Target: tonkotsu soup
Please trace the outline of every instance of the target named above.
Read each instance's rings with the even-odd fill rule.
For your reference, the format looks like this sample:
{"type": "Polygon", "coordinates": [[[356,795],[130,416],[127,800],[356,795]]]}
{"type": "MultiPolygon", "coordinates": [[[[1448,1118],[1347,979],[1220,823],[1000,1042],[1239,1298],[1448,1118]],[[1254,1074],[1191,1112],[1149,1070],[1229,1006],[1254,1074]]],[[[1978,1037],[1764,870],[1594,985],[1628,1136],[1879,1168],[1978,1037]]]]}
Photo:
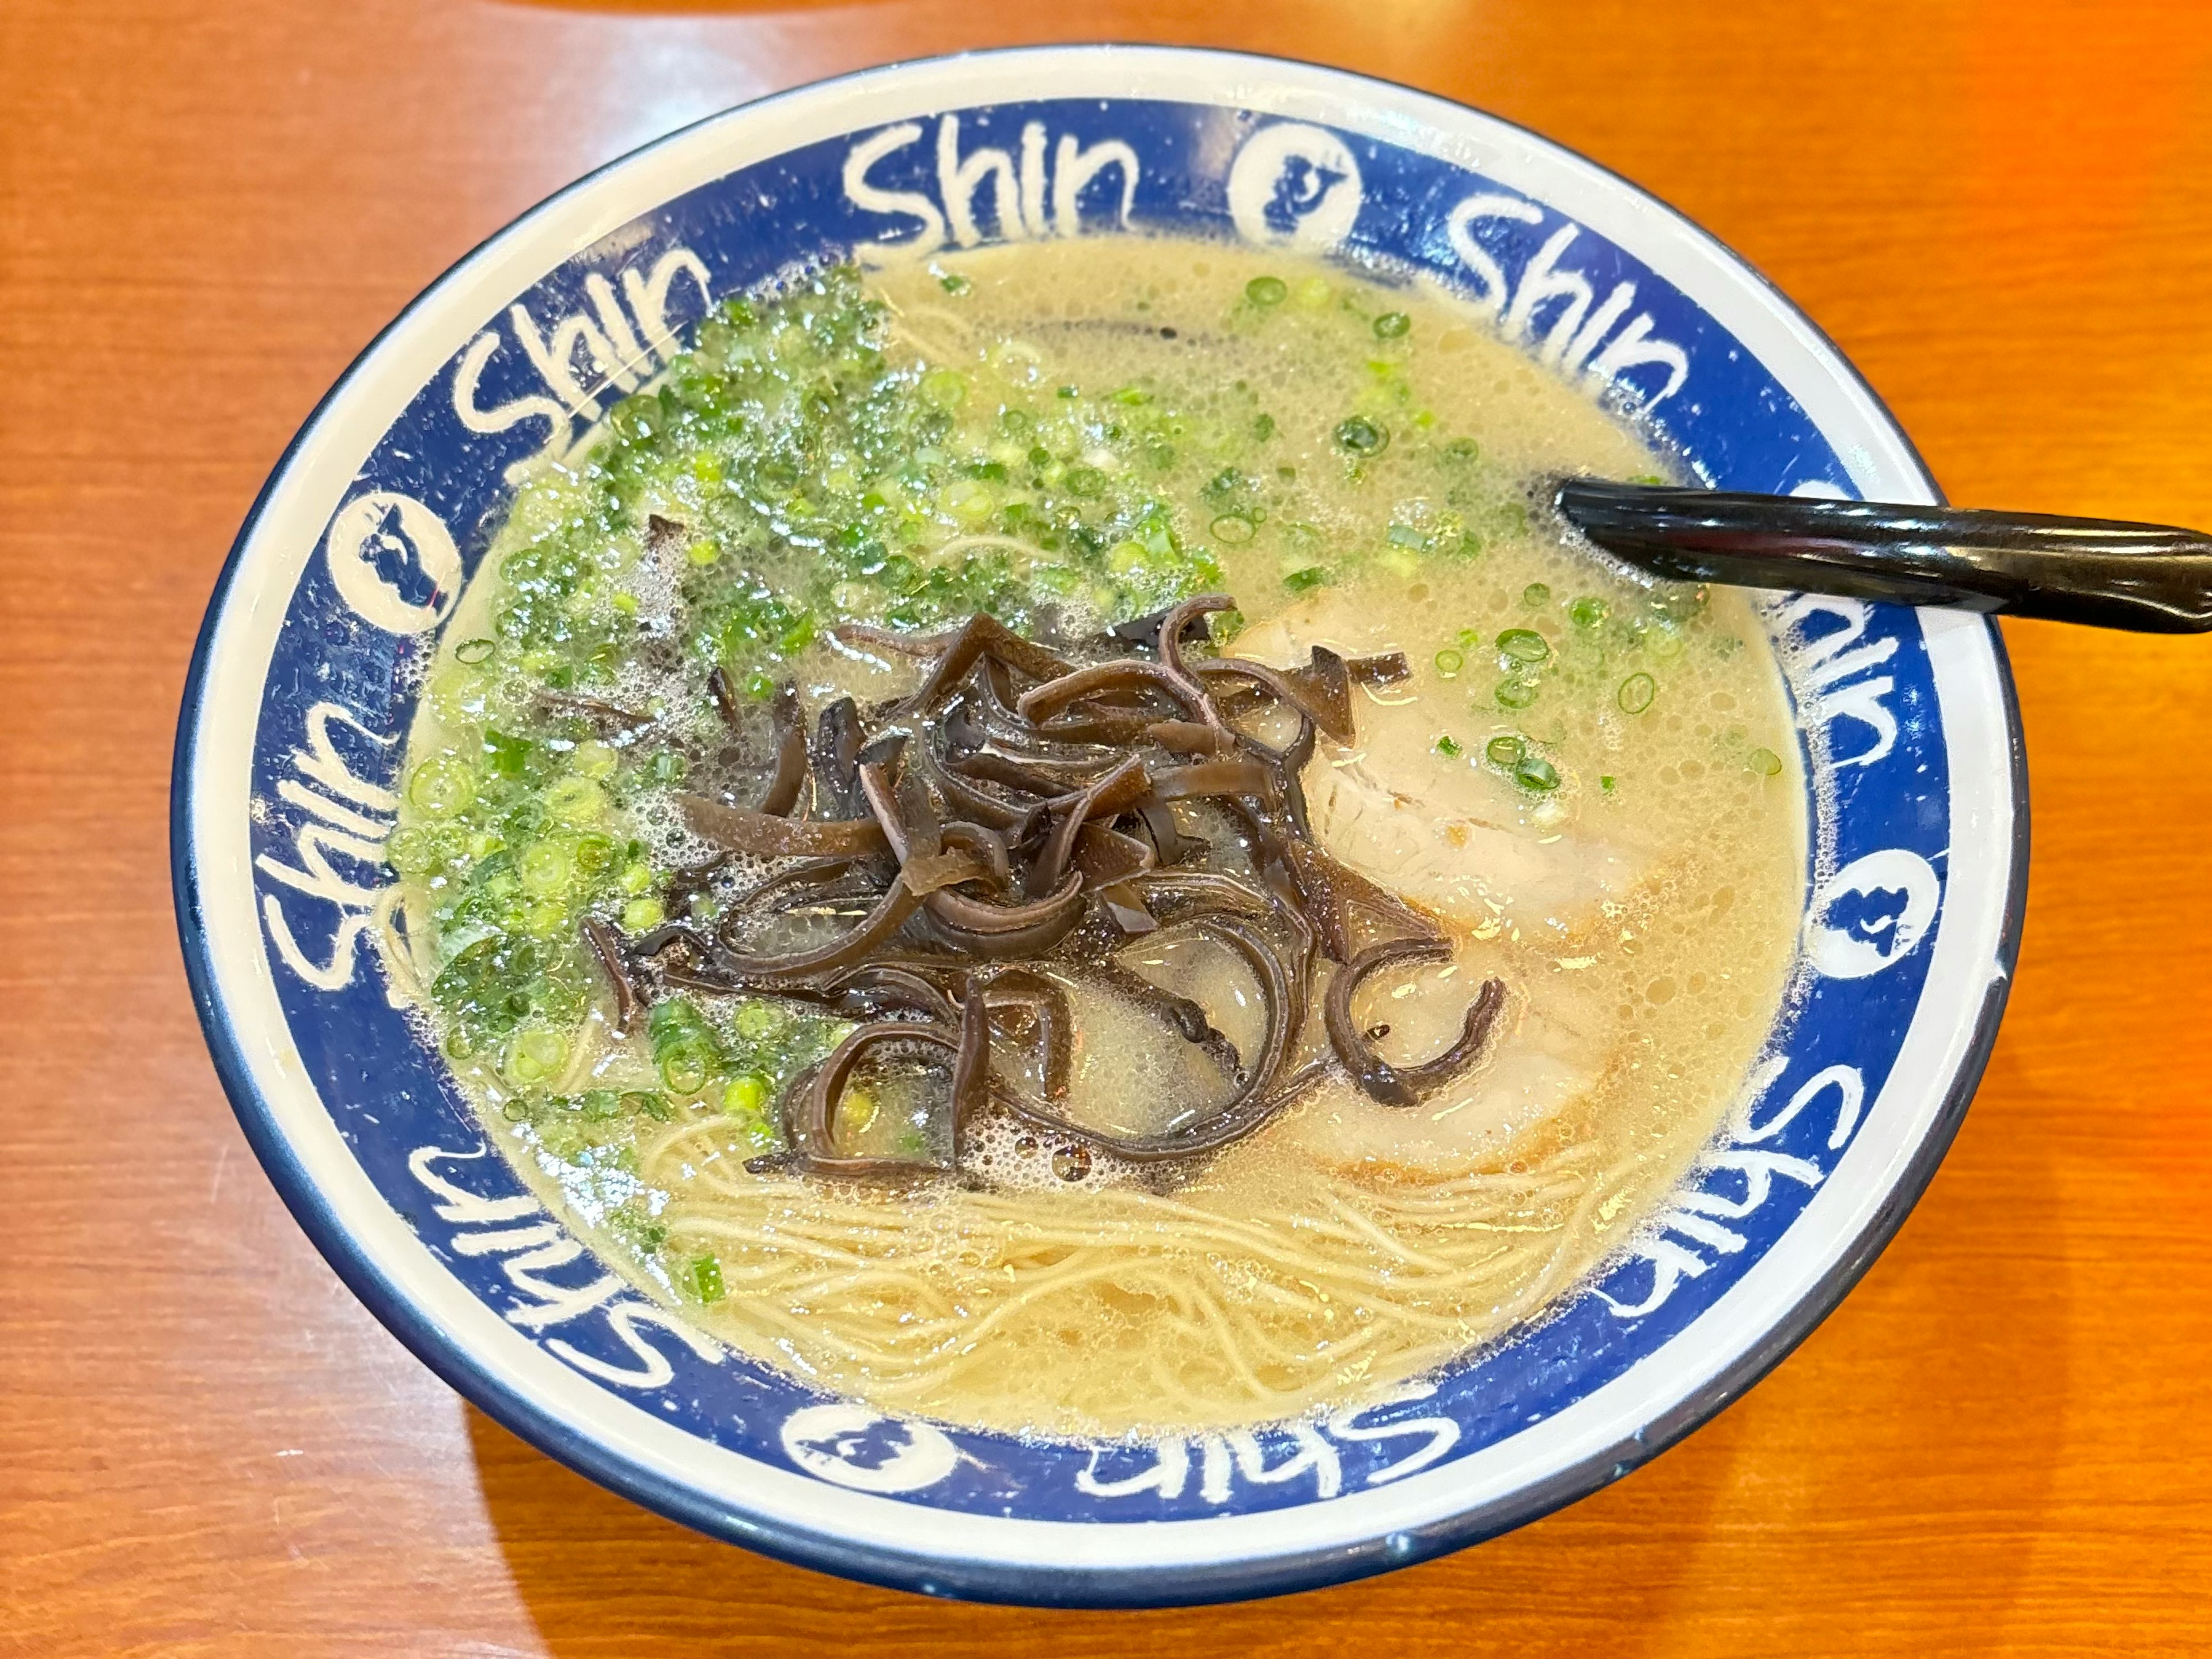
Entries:
{"type": "Polygon", "coordinates": [[[525,483],[425,682],[390,857],[404,882],[386,951],[495,1138],[538,1188],[643,1285],[727,1345],[884,1409],[1012,1431],[1119,1436],[1247,1424],[1357,1403],[1536,1317],[1643,1220],[1716,1129],[1785,996],[1807,858],[1804,787],[1782,675],[1742,597],[1627,578],[1564,531],[1544,506],[1546,477],[1670,475],[1637,430],[1510,346],[1446,295],[1335,267],[1192,241],[1104,238],[1002,248],[867,274],[841,268],[720,307],[663,380],[616,406],[587,450],[525,483]]]}

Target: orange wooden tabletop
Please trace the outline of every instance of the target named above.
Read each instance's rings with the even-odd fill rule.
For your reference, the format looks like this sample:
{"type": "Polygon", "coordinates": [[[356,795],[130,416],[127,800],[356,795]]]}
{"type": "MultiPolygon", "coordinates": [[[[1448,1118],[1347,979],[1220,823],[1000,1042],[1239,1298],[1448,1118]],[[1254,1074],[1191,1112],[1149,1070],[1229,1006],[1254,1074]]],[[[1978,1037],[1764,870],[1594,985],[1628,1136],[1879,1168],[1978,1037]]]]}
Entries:
{"type": "Polygon", "coordinates": [[[0,1650],[33,1655],[638,1655],[1053,1652],[1666,1655],[2212,1651],[2212,644],[2009,626],[2032,759],[2035,848],[2028,929],[2010,1013],[1982,1092],[1928,1197],[1856,1292],[1777,1374],[1682,1446],[1601,1495],[1486,1547],[1358,1585],[1244,1607],[1129,1616],[962,1607],[854,1587],[706,1541],[586,1484],[465,1407],[359,1308],[288,1218],[236,1128],[201,1044],[171,925],[165,817],[171,736],[192,635],[231,536],[296,423],[376,328],[478,238],[584,169],[702,113],[777,88],[878,61],[1018,39],[1150,39],[1266,49],[1340,64],[1473,102],[1581,149],[1681,206],[1779,281],[1855,357],[1960,501],[2212,524],[2212,8],[2132,0],[1711,0],[1700,5],[1534,0],[1058,0],[1032,17],[963,0],[639,5],[444,0],[0,0],[0,1650]]]}

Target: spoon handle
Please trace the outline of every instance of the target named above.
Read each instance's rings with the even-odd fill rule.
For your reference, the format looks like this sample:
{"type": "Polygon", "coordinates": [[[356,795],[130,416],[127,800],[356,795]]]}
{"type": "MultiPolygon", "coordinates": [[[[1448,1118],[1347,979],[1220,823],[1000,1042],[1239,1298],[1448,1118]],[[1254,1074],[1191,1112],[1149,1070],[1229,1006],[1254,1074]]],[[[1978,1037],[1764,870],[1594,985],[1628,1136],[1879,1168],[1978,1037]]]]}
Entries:
{"type": "Polygon", "coordinates": [[[2142,632],[2188,633],[2212,630],[2212,537],[2182,528],[2110,520],[1703,490],[1573,477],[1558,485],[1556,509],[1596,545],[1652,574],[1680,580],[1822,592],[1917,605],[1937,605],[2142,632]]]}

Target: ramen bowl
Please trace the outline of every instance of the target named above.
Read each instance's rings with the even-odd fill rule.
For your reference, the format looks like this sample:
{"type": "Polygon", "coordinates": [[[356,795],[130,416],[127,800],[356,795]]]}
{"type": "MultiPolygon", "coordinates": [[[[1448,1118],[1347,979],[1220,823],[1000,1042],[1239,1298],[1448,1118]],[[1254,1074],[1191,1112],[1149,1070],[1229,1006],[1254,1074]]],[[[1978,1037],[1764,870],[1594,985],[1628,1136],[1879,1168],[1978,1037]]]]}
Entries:
{"type": "Polygon", "coordinates": [[[885,1414],[723,1347],[599,1258],[507,1164],[386,975],[375,941],[393,876],[382,861],[420,673],[523,476],[577,441],[614,399],[678,352],[712,304],[792,270],[845,256],[895,259],[997,240],[1172,232],[1393,266],[1453,289],[1544,371],[1635,415],[1694,475],[1718,488],[1928,501],[1935,489],[1903,434],[1832,344],[1756,272],[1668,208],[1586,161],[1504,122],[1419,94],[1319,67],[1205,52],[1096,46],[981,54],[884,68],[766,100],[685,129],[583,179],[492,238],[420,296],[352,366],[289,447],[237,539],[202,633],[182,714],[173,789],[174,884],[185,955],[212,1053],[249,1139],[295,1214],[349,1285],[428,1365],[505,1425],[601,1484],[711,1534],[817,1568],[925,1593],[1046,1604],[1160,1605],[1285,1592],[1389,1569],[1495,1534],[1617,1480],[1718,1410],[1778,1361],[1838,1302],[1899,1225],[1946,1149],[1979,1077],[2002,1008],[2024,896],[2027,821],[2019,725],[1998,633],[1978,617],[1777,593],[1761,605],[1795,702],[1814,829],[1795,995],[1715,1136],[1660,1209],[1540,1318],[1420,1380],[1322,1417],[1140,1442],[1019,1437],[885,1414]]]}

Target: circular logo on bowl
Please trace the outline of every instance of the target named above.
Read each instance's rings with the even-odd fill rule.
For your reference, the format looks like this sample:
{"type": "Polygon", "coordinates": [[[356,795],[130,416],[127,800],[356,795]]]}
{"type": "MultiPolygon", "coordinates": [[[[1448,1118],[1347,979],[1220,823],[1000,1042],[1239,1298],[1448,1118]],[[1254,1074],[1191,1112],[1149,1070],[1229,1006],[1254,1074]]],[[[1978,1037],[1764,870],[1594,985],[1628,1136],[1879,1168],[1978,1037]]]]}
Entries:
{"type": "Polygon", "coordinates": [[[1877,974],[1914,951],[1933,921],[1941,901],[1941,882],[1929,860],[1907,849],[1891,848],[1869,854],[1835,872],[1818,890],[1806,924],[1808,953],[1818,970],[1830,978],[1861,978],[1877,974]]]}
{"type": "Polygon", "coordinates": [[[345,603],[364,620],[390,633],[404,635],[420,633],[435,626],[452,607],[461,586],[462,568],[457,548],[445,524],[424,504],[402,493],[378,490],[356,496],[335,514],[325,539],[325,555],[332,578],[345,603]]]}
{"type": "Polygon", "coordinates": [[[1348,146],[1334,134],[1316,127],[1280,122],[1258,130],[1243,145],[1231,167],[1226,189],[1232,219],[1241,235],[1253,243],[1326,251],[1339,246],[1353,228],[1364,198],[1359,168],[1348,146]]]}
{"type": "Polygon", "coordinates": [[[783,1449],[794,1464],[807,1473],[841,1486],[876,1493],[902,1493],[918,1491],[942,1480],[958,1463],[960,1454],[950,1437],[927,1423],[889,1419],[855,1404],[830,1403],[802,1408],[785,1421],[780,1432],[783,1449]]]}

